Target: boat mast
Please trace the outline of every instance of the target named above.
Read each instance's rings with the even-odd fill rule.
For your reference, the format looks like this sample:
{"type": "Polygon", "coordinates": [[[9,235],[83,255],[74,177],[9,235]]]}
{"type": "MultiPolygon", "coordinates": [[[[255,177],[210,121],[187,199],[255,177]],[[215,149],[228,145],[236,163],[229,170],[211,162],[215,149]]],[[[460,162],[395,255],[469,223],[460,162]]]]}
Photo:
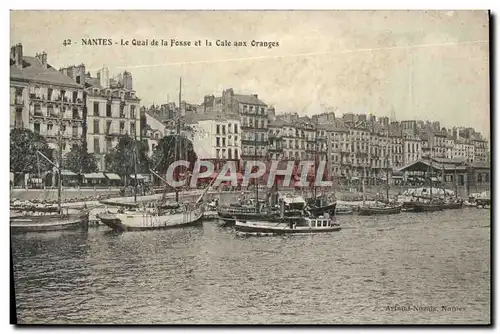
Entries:
{"type": "MultiPolygon", "coordinates": [[[[178,150],[180,146],[179,139],[180,141],[180,124],[181,108],[182,88],[182,77],[180,77],[179,96],[179,105],[178,112],[179,110],[177,117],[178,117],[176,126],[176,130],[175,151],[175,159],[176,161],[177,157],[178,152],[179,154],[180,157],[180,152],[178,150]]],[[[176,203],[179,203],[179,193],[177,187],[175,190],[175,195],[176,203]]]]}
{"type": "MultiPolygon", "coordinates": [[[[259,187],[259,179],[256,179],[256,208],[258,212],[259,210],[259,199],[258,195],[259,187]]],[[[254,150],[255,160],[257,160],[257,135],[255,129],[254,131],[254,150]]],[[[254,125],[256,126],[255,123],[254,125]]]]}
{"type": "Polygon", "coordinates": [[[433,169],[432,162],[433,157],[432,150],[433,150],[432,143],[433,138],[429,135],[428,138],[430,145],[430,200],[432,200],[433,191],[432,190],[433,186],[432,177],[432,173],[433,169]]]}
{"type": "Polygon", "coordinates": [[[137,203],[137,182],[138,184],[137,175],[137,163],[136,144],[136,137],[134,133],[133,150],[134,169],[134,203],[137,203]]]}
{"type": "Polygon", "coordinates": [[[64,95],[61,101],[61,106],[59,124],[59,131],[58,129],[59,134],[58,138],[59,142],[59,159],[58,166],[57,168],[59,173],[58,188],[58,214],[62,214],[61,200],[62,186],[62,162],[63,156],[62,152],[63,148],[63,134],[61,130],[62,126],[63,126],[64,102],[64,95]]]}
{"type": "Polygon", "coordinates": [[[317,174],[318,147],[318,134],[317,127],[315,127],[315,158],[314,163],[315,161],[314,168],[314,172],[315,174],[313,188],[313,196],[315,203],[316,201],[317,196],[316,191],[316,179],[318,175],[317,174]]]}
{"type": "Polygon", "coordinates": [[[387,143],[386,162],[386,195],[387,203],[389,203],[389,147],[390,149],[389,140],[389,127],[387,130],[387,143]]]}
{"type": "Polygon", "coordinates": [[[458,196],[458,188],[457,177],[456,170],[457,166],[455,166],[454,169],[454,176],[453,176],[455,188],[455,198],[459,197],[458,196]]]}

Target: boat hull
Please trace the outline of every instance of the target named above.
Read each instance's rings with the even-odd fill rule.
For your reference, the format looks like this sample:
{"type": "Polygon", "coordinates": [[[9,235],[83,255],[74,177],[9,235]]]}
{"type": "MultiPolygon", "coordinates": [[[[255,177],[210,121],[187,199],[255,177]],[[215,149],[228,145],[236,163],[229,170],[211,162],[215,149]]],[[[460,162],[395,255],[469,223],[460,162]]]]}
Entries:
{"type": "Polygon", "coordinates": [[[335,211],[337,203],[333,203],[326,206],[320,207],[312,207],[308,208],[308,210],[312,215],[316,216],[320,216],[326,214],[324,213],[328,213],[332,216],[335,211]]]}
{"type": "Polygon", "coordinates": [[[320,227],[322,228],[314,227],[302,227],[290,228],[288,224],[279,223],[275,224],[269,224],[269,226],[260,225],[248,223],[237,222],[235,225],[235,230],[240,233],[249,234],[271,234],[275,235],[290,234],[302,234],[323,233],[336,232],[341,230],[341,226],[320,227]]]}
{"type": "Polygon", "coordinates": [[[402,211],[402,206],[397,206],[393,207],[386,208],[366,207],[360,207],[358,211],[359,216],[360,215],[366,216],[375,215],[383,215],[398,214],[402,211]]]}
{"type": "Polygon", "coordinates": [[[21,216],[10,218],[10,227],[11,233],[43,232],[65,230],[88,230],[89,213],[83,214],[57,215],[35,216],[21,216]]]}
{"type": "Polygon", "coordinates": [[[445,203],[443,206],[444,209],[459,209],[463,207],[463,203],[445,203]]]}
{"type": "Polygon", "coordinates": [[[444,204],[439,204],[421,203],[414,203],[412,209],[413,212],[430,212],[441,211],[445,208],[444,204]]]}
{"type": "Polygon", "coordinates": [[[164,216],[148,216],[119,214],[103,214],[99,216],[101,222],[116,232],[135,231],[166,230],[203,225],[203,211],[197,211],[187,217],[183,213],[164,216]]]}

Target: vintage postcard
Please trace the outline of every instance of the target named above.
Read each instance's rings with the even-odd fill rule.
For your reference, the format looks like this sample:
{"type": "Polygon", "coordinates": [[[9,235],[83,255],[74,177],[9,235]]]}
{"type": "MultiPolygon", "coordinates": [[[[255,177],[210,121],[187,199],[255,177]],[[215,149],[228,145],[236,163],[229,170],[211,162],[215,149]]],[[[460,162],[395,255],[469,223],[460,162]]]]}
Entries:
{"type": "Polygon", "coordinates": [[[490,12],[477,10],[419,11],[11,11],[10,16],[10,220],[14,324],[450,324],[483,325],[491,323],[491,255],[490,12]]]}

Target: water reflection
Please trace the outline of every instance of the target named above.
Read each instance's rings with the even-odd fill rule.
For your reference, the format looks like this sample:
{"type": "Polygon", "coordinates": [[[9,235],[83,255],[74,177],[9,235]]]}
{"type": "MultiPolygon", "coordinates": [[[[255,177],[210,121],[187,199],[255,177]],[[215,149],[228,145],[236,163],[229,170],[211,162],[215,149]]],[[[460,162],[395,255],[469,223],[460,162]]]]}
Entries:
{"type": "Polygon", "coordinates": [[[490,280],[490,228],[489,210],[465,209],[425,214],[406,214],[384,217],[343,216],[338,218],[345,229],[337,233],[316,235],[245,238],[238,237],[231,228],[223,228],[214,223],[205,223],[202,227],[173,230],[116,234],[107,232],[105,228],[91,229],[88,233],[72,232],[14,235],[12,241],[18,321],[24,323],[403,323],[450,323],[487,322],[489,318],[490,280]],[[387,306],[403,304],[465,306],[466,312],[410,313],[386,311],[387,306]]]}

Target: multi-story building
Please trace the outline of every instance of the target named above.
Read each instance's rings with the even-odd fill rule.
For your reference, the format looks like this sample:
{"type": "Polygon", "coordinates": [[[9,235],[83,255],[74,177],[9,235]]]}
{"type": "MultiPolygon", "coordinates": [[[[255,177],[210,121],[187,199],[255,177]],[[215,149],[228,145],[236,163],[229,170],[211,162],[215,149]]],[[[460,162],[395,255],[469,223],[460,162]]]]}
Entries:
{"type": "Polygon", "coordinates": [[[164,124],[157,115],[147,110],[142,113],[145,118],[145,125],[142,131],[141,136],[143,143],[147,144],[148,151],[148,155],[151,157],[158,143],[166,134],[166,128],[164,124]]]}
{"type": "Polygon", "coordinates": [[[240,116],[241,132],[242,139],[241,144],[241,157],[243,160],[256,159],[263,159],[267,156],[268,132],[268,108],[267,104],[260,100],[257,94],[248,95],[236,94],[231,88],[223,91],[220,101],[223,112],[227,114],[237,114],[240,116]]]}
{"type": "Polygon", "coordinates": [[[140,133],[140,114],[139,105],[140,101],[132,87],[132,79],[130,73],[125,72],[116,79],[110,79],[108,68],[103,68],[97,72],[97,78],[92,78],[90,74],[85,72],[84,64],[60,69],[60,72],[65,74],[77,82],[82,79],[85,82],[87,118],[86,116],[87,132],[87,148],[89,153],[93,153],[97,158],[99,170],[106,171],[105,160],[105,155],[111,151],[116,145],[120,137],[126,135],[139,139],[140,133]]]}
{"type": "Polygon", "coordinates": [[[474,161],[480,163],[488,163],[489,161],[489,154],[488,145],[487,141],[483,139],[478,136],[478,137],[472,139],[472,144],[474,147],[474,161]]]}
{"type": "Polygon", "coordinates": [[[48,63],[48,57],[45,52],[39,53],[35,57],[24,56],[22,43],[11,47],[10,60],[10,85],[11,101],[10,105],[11,113],[10,126],[30,129],[46,138],[50,146],[58,151],[61,144],[63,154],[69,152],[73,145],[80,145],[85,135],[85,123],[84,96],[83,81],[76,82],[59,72],[48,63]]]}
{"type": "Polygon", "coordinates": [[[422,158],[422,150],[423,142],[421,138],[417,136],[411,136],[407,135],[407,136],[404,135],[402,139],[403,143],[403,164],[406,165],[417,161],[422,158]]]}
{"type": "Polygon", "coordinates": [[[276,119],[268,122],[268,139],[269,143],[267,149],[269,158],[272,160],[284,160],[284,153],[283,144],[285,141],[284,136],[285,130],[284,132],[284,127],[286,122],[280,119],[276,119]]]}
{"type": "Polygon", "coordinates": [[[327,133],[329,137],[328,158],[330,175],[337,178],[348,177],[350,174],[350,167],[349,154],[350,150],[349,141],[349,130],[340,122],[336,121],[326,125],[328,126],[327,133]]]}
{"type": "Polygon", "coordinates": [[[474,158],[475,154],[474,150],[475,148],[473,144],[468,140],[462,139],[464,138],[459,138],[455,144],[453,148],[452,154],[452,158],[459,158],[463,159],[467,162],[469,163],[474,162],[474,158]]]}
{"type": "Polygon", "coordinates": [[[239,161],[241,154],[243,141],[239,117],[237,114],[216,114],[210,114],[200,115],[197,120],[190,124],[193,134],[192,140],[194,149],[199,159],[212,161],[217,164],[216,168],[220,167],[227,160],[239,161]]]}

